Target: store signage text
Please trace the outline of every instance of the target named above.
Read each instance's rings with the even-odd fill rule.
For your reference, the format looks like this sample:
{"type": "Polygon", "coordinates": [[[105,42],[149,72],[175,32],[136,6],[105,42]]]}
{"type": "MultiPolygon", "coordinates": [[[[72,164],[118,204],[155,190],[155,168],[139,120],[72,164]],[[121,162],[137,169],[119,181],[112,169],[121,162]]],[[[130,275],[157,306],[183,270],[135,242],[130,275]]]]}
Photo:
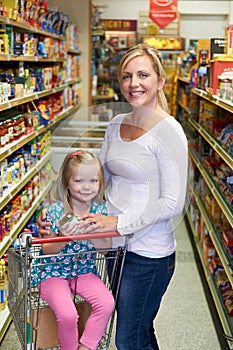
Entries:
{"type": "Polygon", "coordinates": [[[155,22],[160,28],[164,28],[165,27],[176,19],[178,12],[178,0],[150,0],[150,3],[149,16],[153,22],[155,22]]]}
{"type": "Polygon", "coordinates": [[[103,29],[107,31],[109,30],[110,31],[136,31],[137,29],[137,21],[135,20],[111,20],[101,19],[101,24],[103,29]]]}

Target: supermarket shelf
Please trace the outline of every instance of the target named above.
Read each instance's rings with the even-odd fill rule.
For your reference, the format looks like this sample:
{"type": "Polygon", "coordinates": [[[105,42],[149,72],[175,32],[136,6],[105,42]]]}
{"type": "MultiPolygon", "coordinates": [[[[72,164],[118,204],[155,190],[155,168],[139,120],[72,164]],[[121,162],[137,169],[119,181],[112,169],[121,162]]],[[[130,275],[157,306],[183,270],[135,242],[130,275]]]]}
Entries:
{"type": "Polygon", "coordinates": [[[204,220],[206,226],[208,230],[208,232],[215,247],[217,253],[220,258],[223,265],[225,271],[228,277],[228,279],[232,286],[233,288],[233,279],[232,262],[230,257],[226,254],[222,240],[222,239],[219,235],[217,230],[214,224],[205,208],[205,207],[200,197],[193,193],[198,207],[204,220]]]}
{"type": "Polygon", "coordinates": [[[11,321],[11,317],[10,312],[7,306],[5,310],[0,311],[0,345],[5,333],[9,326],[11,321]]]}
{"type": "Polygon", "coordinates": [[[201,126],[195,121],[191,119],[188,120],[188,121],[190,125],[196,129],[205,139],[211,146],[220,156],[228,165],[232,170],[233,168],[233,156],[231,156],[213,136],[205,129],[201,126]]]}
{"type": "Polygon", "coordinates": [[[181,77],[180,75],[177,79],[181,82],[188,84],[190,83],[190,78],[186,77],[181,77]]]}
{"type": "MultiPolygon", "coordinates": [[[[201,99],[204,99],[217,107],[221,108],[226,111],[233,113],[233,103],[221,99],[203,90],[195,88],[190,88],[189,79],[178,77],[177,82],[180,83],[180,92],[183,93],[184,86],[189,89],[189,92],[200,97],[197,103],[197,110],[193,110],[188,106],[186,106],[179,101],[179,92],[177,98],[177,105],[181,111],[182,120],[184,121],[184,126],[190,126],[187,129],[187,137],[192,139],[196,133],[201,136],[224,162],[233,170],[233,157],[224,145],[219,142],[216,137],[212,134],[202,125],[198,125],[198,106],[201,99]]],[[[195,217],[191,216],[193,210],[187,209],[186,215],[189,222],[194,239],[195,244],[203,269],[206,281],[207,281],[216,309],[220,321],[222,325],[224,335],[229,345],[229,349],[233,349],[233,326],[232,319],[228,313],[215,279],[206,263],[200,242],[200,239],[197,231],[195,217]]],[[[203,221],[213,244],[223,266],[224,270],[231,285],[233,288],[233,266],[231,257],[225,246],[220,233],[207,210],[201,196],[197,195],[193,183],[189,188],[190,196],[194,201],[198,209],[198,213],[203,221]]],[[[198,155],[194,148],[190,147],[189,152],[189,156],[199,171],[213,198],[217,203],[232,228],[233,226],[233,208],[227,200],[213,177],[204,166],[202,161],[202,157],[198,155]]]]}
{"type": "Polygon", "coordinates": [[[114,95],[93,95],[92,98],[93,102],[95,100],[110,100],[114,99],[114,95]]]}
{"type": "Polygon", "coordinates": [[[190,149],[189,152],[192,159],[197,166],[201,174],[209,188],[213,196],[216,200],[222,211],[226,217],[232,227],[233,227],[233,212],[232,208],[213,181],[212,179],[204,168],[198,157],[193,150],[190,149]]]}
{"type": "MultiPolygon", "coordinates": [[[[225,310],[220,293],[219,292],[216,284],[212,275],[209,270],[206,266],[204,260],[200,243],[197,239],[195,239],[195,243],[196,247],[201,263],[205,276],[207,282],[214,302],[216,308],[219,316],[220,321],[222,325],[225,335],[228,340],[229,348],[233,350],[233,342],[229,339],[233,339],[233,332],[230,318],[229,317],[225,310]]],[[[186,214],[192,233],[194,237],[195,238],[196,238],[197,234],[193,226],[193,224],[189,214],[187,210],[186,214]]]]}
{"type": "Polygon", "coordinates": [[[34,56],[22,56],[6,54],[0,54],[0,61],[4,62],[9,61],[14,61],[21,62],[19,61],[28,62],[43,62],[41,63],[48,62],[65,62],[67,59],[64,57],[61,58],[57,57],[48,58],[44,57],[34,56]]]}
{"type": "Polygon", "coordinates": [[[45,91],[35,92],[29,95],[24,96],[19,98],[15,98],[11,100],[4,102],[0,104],[0,111],[8,110],[9,109],[17,106],[23,104],[45,97],[58,92],[62,91],[70,85],[72,85],[76,83],[80,83],[81,79],[75,79],[67,83],[55,88],[51,89],[45,91]]]}
{"type": "Polygon", "coordinates": [[[51,121],[48,125],[39,127],[38,130],[34,131],[34,132],[27,135],[22,136],[19,140],[14,141],[11,143],[5,146],[0,149],[0,161],[4,160],[6,158],[13,153],[33,139],[39,135],[45,132],[50,128],[52,127],[58,122],[63,119],[64,119],[72,113],[73,113],[80,108],[80,103],[76,106],[67,108],[66,110],[58,114],[55,119],[51,121]]]}
{"type": "Polygon", "coordinates": [[[60,35],[54,34],[50,32],[43,30],[37,28],[28,24],[22,23],[23,22],[18,22],[15,20],[8,18],[9,17],[0,16],[0,23],[11,25],[13,27],[14,27],[26,30],[27,32],[31,32],[54,38],[54,39],[65,40],[65,37],[60,35]]]}
{"type": "Polygon", "coordinates": [[[33,168],[28,171],[18,183],[16,183],[11,186],[5,191],[4,190],[3,196],[0,201],[0,210],[2,210],[6,204],[10,202],[13,197],[28,183],[39,171],[51,158],[53,153],[54,152],[50,151],[40,160],[33,166],[33,168]]]}
{"type": "MultiPolygon", "coordinates": [[[[33,204],[27,211],[20,219],[16,225],[13,228],[10,235],[9,236],[5,236],[2,242],[0,242],[0,257],[4,254],[11,245],[14,240],[21,231],[35,211],[40,203],[49,191],[50,190],[53,183],[51,181],[43,190],[33,203],[33,204]]],[[[1,320],[1,311],[0,313],[0,322],[1,320]]]]}
{"type": "Polygon", "coordinates": [[[177,103],[184,111],[185,109],[185,111],[189,116],[191,114],[191,110],[190,107],[184,105],[178,100],[177,99],[177,103]]]}
{"type": "Polygon", "coordinates": [[[67,52],[73,55],[79,55],[77,56],[81,55],[81,51],[79,50],[74,49],[70,48],[68,48],[67,52]]]}
{"type": "MultiPolygon", "coordinates": [[[[0,256],[4,256],[3,255],[12,244],[14,240],[22,230],[25,225],[30,218],[36,210],[37,209],[39,204],[50,190],[52,185],[51,181],[43,190],[34,202],[32,206],[28,209],[26,213],[22,216],[18,222],[13,228],[11,235],[7,236],[5,236],[3,240],[0,244],[0,256]]],[[[6,309],[1,311],[0,312],[0,343],[6,332],[9,326],[12,319],[9,310],[7,306],[6,309]]]]}
{"type": "Polygon", "coordinates": [[[192,93],[194,93],[199,96],[209,101],[219,107],[223,108],[223,109],[232,113],[233,113],[233,104],[229,102],[225,101],[221,99],[216,96],[210,94],[203,90],[194,88],[196,89],[192,89],[192,93]]]}

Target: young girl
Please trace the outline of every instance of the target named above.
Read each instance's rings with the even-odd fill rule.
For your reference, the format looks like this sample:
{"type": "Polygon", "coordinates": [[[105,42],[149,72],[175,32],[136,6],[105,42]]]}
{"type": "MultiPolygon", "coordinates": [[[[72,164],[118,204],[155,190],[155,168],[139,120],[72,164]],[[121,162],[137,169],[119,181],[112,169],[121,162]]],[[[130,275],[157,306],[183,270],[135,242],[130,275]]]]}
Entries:
{"type": "MultiPolygon", "coordinates": [[[[100,248],[111,248],[111,238],[93,240],[47,243],[42,244],[42,255],[54,254],[54,256],[42,258],[42,263],[45,263],[44,267],[35,266],[32,272],[32,285],[39,285],[41,296],[48,304],[55,313],[58,325],[58,337],[61,350],[95,350],[104,333],[106,326],[114,308],[114,301],[113,296],[98,276],[96,269],[93,250],[100,248]],[[76,308],[72,298],[72,293],[76,293],[91,304],[92,310],[79,343],[78,342],[78,330],[77,326],[78,316],[76,308]],[[88,250],[88,259],[84,259],[78,266],[77,256],[71,254],[76,253],[88,250]]],[[[66,223],[61,225],[62,221],[60,221],[64,214],[69,213],[74,214],[77,218],[81,215],[91,212],[106,215],[106,209],[102,200],[104,187],[103,180],[103,171],[97,157],[89,152],[80,150],[66,156],[60,170],[52,195],[56,202],[47,209],[47,219],[50,223],[50,228],[53,236],[69,236],[78,234],[77,224],[74,219],[72,224],[66,223]]]]}

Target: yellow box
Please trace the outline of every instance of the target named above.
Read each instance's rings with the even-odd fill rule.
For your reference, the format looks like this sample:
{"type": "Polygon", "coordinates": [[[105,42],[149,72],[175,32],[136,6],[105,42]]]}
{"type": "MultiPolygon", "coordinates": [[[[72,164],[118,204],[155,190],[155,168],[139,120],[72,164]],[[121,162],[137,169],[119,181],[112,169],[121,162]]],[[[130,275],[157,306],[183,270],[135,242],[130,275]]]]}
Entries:
{"type": "Polygon", "coordinates": [[[0,5],[2,6],[6,6],[11,8],[19,10],[18,9],[18,0],[0,0],[0,5]]]}
{"type": "Polygon", "coordinates": [[[228,54],[232,54],[233,52],[233,26],[228,26],[227,28],[226,26],[225,33],[225,39],[226,43],[225,48],[225,53],[228,54]]]}
{"type": "Polygon", "coordinates": [[[6,34],[1,34],[0,32],[0,42],[2,42],[4,47],[4,54],[9,54],[8,38],[8,35],[6,34]]]}

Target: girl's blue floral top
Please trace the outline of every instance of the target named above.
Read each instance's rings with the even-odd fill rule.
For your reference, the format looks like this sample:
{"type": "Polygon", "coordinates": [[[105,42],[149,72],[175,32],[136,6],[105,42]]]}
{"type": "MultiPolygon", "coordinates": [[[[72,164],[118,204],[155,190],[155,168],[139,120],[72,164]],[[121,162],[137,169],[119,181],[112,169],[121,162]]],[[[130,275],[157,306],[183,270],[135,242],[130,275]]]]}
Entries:
{"type": "MultiPolygon", "coordinates": [[[[95,263],[95,255],[94,248],[90,240],[78,241],[69,241],[66,245],[60,252],[55,255],[47,255],[43,257],[43,253],[41,249],[40,256],[33,261],[31,272],[31,285],[36,286],[46,279],[51,277],[70,278],[74,278],[79,275],[92,272],[98,275],[95,263]]],[[[49,207],[47,213],[47,219],[45,220],[52,222],[51,230],[53,230],[59,236],[59,221],[64,214],[64,207],[62,202],[59,201],[49,207]]],[[[100,204],[94,201],[91,206],[90,212],[98,214],[107,214],[106,203],[100,204]]]]}

